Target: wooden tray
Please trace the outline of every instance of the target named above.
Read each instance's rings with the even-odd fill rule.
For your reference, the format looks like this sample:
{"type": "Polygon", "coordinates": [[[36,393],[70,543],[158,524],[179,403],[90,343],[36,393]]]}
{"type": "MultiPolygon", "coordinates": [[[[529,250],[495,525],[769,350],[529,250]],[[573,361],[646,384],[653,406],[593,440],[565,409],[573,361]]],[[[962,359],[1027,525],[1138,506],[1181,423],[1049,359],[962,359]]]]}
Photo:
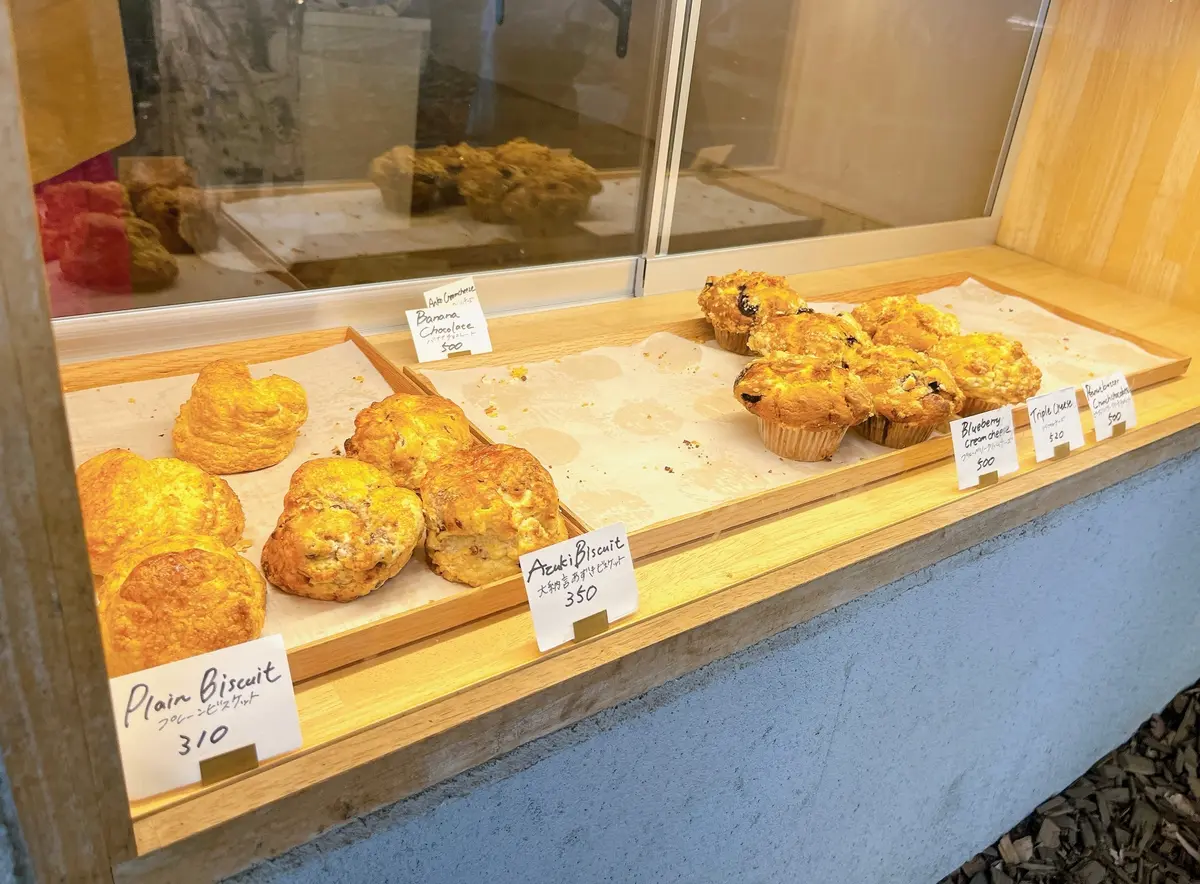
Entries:
{"type": "MultiPolygon", "coordinates": [[[[476,588],[464,586],[459,593],[288,650],[289,665],[295,683],[526,603],[523,583],[519,576],[476,588]]],[[[349,341],[356,345],[396,392],[422,392],[403,371],[391,363],[354,329],[347,327],[334,329],[62,366],[61,375],[63,393],[123,383],[192,374],[214,359],[235,358],[254,364],[301,355],[349,341]]],[[[571,512],[562,510],[571,537],[586,531],[571,512]]],[[[474,426],[473,430],[479,439],[485,439],[474,426]]]]}
{"type": "MultiPolygon", "coordinates": [[[[953,456],[952,440],[942,435],[908,448],[894,451],[861,462],[644,527],[630,535],[631,551],[635,559],[716,537],[726,532],[818,501],[953,456]]],[[[997,292],[1017,296],[1061,317],[1103,333],[1132,342],[1153,355],[1170,360],[1164,364],[1128,375],[1130,386],[1135,390],[1184,374],[1190,363],[1190,358],[1155,343],[1037,299],[966,272],[919,279],[822,296],[814,301],[859,302],[890,295],[918,295],[961,284],[971,277],[997,292]]],[[[638,329],[633,337],[626,333],[573,340],[569,343],[473,358],[472,365],[496,366],[535,361],[586,351],[598,347],[633,343],[650,333],[645,329],[638,329]]],[[[708,321],[698,319],[660,329],[701,343],[712,338],[708,321]]],[[[414,384],[430,394],[437,390],[416,365],[405,367],[414,384]]],[[[1015,426],[1028,425],[1027,408],[1022,404],[1013,408],[1015,426]]],[[[1088,406],[1081,388],[1076,392],[1081,409],[1088,406]]],[[[586,531],[598,526],[589,526],[579,520],[586,531]]]]}

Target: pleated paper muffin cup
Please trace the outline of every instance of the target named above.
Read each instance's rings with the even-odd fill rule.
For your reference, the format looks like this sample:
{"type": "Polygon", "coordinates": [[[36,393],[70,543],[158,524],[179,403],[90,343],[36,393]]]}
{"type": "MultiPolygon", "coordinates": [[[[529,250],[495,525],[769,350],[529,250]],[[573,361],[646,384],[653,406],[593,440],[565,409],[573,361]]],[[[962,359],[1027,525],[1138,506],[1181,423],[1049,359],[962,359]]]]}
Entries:
{"type": "Polygon", "coordinates": [[[934,429],[933,425],[904,424],[895,422],[876,414],[852,428],[859,434],[870,441],[894,449],[902,449],[926,440],[931,436],[934,429]]]}
{"type": "Polygon", "coordinates": [[[962,417],[976,415],[999,407],[1004,404],[975,397],[966,397],[963,407],[957,417],[962,417]]]}
{"type": "Polygon", "coordinates": [[[714,328],[715,337],[719,345],[724,349],[731,352],[742,355],[755,355],[748,347],[749,332],[741,333],[729,332],[714,328]]]}
{"type": "Polygon", "coordinates": [[[846,432],[846,428],[814,431],[764,420],[760,416],[758,420],[760,436],[768,449],[779,456],[791,460],[810,462],[822,461],[832,456],[837,450],[846,432]]]}

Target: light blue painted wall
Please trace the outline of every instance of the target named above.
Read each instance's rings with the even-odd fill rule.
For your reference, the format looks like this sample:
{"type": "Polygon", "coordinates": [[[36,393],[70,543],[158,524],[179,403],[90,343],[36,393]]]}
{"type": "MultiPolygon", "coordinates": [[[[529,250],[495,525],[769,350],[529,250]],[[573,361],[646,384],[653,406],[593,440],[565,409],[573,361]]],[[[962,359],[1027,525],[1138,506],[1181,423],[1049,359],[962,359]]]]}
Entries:
{"type": "Polygon", "coordinates": [[[1192,455],[1108,489],[617,707],[315,840],[237,877],[238,884],[400,884],[589,884],[593,882],[737,882],[741,884],[894,884],[934,882],[1087,768],[1200,673],[1200,550],[1192,528],[1200,522],[1200,455],[1192,455]]]}

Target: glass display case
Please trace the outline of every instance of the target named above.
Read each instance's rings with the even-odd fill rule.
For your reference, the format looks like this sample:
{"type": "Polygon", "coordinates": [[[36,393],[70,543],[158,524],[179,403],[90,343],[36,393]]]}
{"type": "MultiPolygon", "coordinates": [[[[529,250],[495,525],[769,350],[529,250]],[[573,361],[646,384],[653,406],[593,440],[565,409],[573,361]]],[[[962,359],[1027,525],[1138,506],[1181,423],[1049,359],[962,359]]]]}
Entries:
{"type": "MultiPolygon", "coordinates": [[[[278,634],[295,686],[304,746],[236,773],[159,794],[118,794],[122,862],[167,849],[311,788],[319,791],[444,731],[410,716],[436,703],[480,704],[470,723],[625,654],[579,662],[570,648],[537,654],[519,557],[619,522],[644,591],[640,610],[608,631],[653,646],[647,623],[710,603],[713,621],[759,604],[722,591],[798,576],[807,536],[777,526],[804,517],[834,570],[834,549],[956,501],[954,421],[1002,412],[1013,421],[1022,477],[1037,473],[1027,399],[1063,388],[1086,414],[1085,386],[1119,376],[1132,395],[1185,373],[1190,359],[1177,340],[1065,287],[1062,291],[984,251],[960,259],[927,255],[995,243],[1047,54],[1043,0],[770,3],[765,0],[152,0],[69,0],[11,9],[24,136],[7,146],[29,164],[5,223],[35,254],[45,300],[10,309],[9,351],[28,348],[54,444],[40,453],[32,431],[22,445],[40,484],[69,461],[76,471],[51,494],[78,584],[69,606],[97,683],[278,634]],[[425,362],[406,316],[435,308],[427,293],[462,307],[445,321],[485,323],[490,343],[425,362]],[[891,482],[887,506],[846,503],[891,482]],[[231,799],[229,790],[260,775],[274,780],[231,799]]],[[[259,848],[239,845],[225,873],[259,848]]],[[[1132,411],[1114,433],[1136,429],[1132,411]]]]}

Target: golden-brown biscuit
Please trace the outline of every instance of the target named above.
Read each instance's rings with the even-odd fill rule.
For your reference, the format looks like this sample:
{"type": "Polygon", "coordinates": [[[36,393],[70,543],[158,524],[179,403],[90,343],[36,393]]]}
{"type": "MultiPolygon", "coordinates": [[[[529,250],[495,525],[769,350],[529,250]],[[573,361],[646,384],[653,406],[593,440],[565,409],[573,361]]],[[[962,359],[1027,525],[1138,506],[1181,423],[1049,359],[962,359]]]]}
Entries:
{"type": "Polygon", "coordinates": [[[278,375],[256,380],[252,378],[247,363],[236,360],[219,360],[204,366],[192,388],[191,396],[181,407],[172,435],[176,455],[216,474],[228,474],[257,470],[279,463],[292,451],[300,428],[309,415],[304,389],[294,380],[278,375]]]}
{"type": "Polygon", "coordinates": [[[851,356],[850,364],[870,391],[875,415],[856,426],[855,430],[871,441],[893,448],[904,448],[928,439],[935,427],[955,417],[964,405],[964,396],[944,362],[919,351],[908,348],[883,345],[869,348],[851,356]]]}
{"type": "Polygon", "coordinates": [[[348,602],[368,594],[401,571],[424,536],[425,527],[420,500],[414,492],[398,486],[385,472],[361,461],[345,458],[325,458],[304,462],[293,475],[276,528],[265,543],[261,563],[269,582],[288,593],[322,600],[348,602]]]}
{"type": "Polygon", "coordinates": [[[1019,342],[995,333],[973,333],[943,339],[930,351],[930,355],[943,360],[966,397],[962,414],[969,415],[996,408],[1006,404],[1018,404],[1040,390],[1042,375],[1040,370],[1030,359],[1019,342]]]}
{"type": "Polygon", "coordinates": [[[385,471],[399,484],[417,490],[431,464],[474,443],[467,418],[459,406],[443,397],[405,394],[395,394],[360,411],[356,417],[354,435],[345,442],[345,455],[371,464],[385,471]]]}
{"type": "Polygon", "coordinates": [[[126,551],[178,534],[211,536],[233,546],[241,538],[245,524],[243,509],[237,497],[225,480],[208,474],[195,465],[173,458],[144,459],[126,449],[113,449],[86,460],[76,472],[90,561],[93,573],[103,576],[110,570],[115,559],[126,551]]]}
{"type": "Polygon", "coordinates": [[[519,556],[566,539],[568,533],[559,508],[559,498],[551,476],[532,454],[521,448],[500,444],[466,448],[436,463],[420,485],[427,523],[426,550],[430,566],[445,578],[475,587],[519,574],[519,556]]]}
{"type": "Polygon", "coordinates": [[[109,676],[114,677],[255,639],[261,634],[265,619],[266,596],[265,583],[253,564],[221,541],[205,536],[177,535],[157,540],[120,556],[98,588],[97,607],[109,676]]]}
{"type": "Polygon", "coordinates": [[[763,355],[779,353],[828,357],[841,359],[871,342],[865,332],[849,314],[824,314],[807,309],[803,312],[786,315],[765,317],[754,325],[747,342],[750,350],[763,355]]]}
{"type": "Polygon", "coordinates": [[[879,298],[860,304],[851,313],[876,344],[903,346],[926,352],[943,338],[959,334],[960,328],[957,317],[920,301],[911,294],[879,298]]]}

